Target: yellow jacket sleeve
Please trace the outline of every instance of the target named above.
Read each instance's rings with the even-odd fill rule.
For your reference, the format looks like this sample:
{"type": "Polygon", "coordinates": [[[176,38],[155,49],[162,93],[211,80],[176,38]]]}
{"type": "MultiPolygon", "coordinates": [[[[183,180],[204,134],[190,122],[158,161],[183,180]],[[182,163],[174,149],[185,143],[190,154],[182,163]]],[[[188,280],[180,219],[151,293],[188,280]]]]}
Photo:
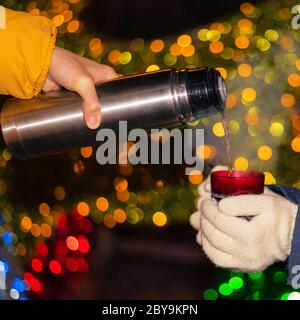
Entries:
{"type": "Polygon", "coordinates": [[[5,8],[5,29],[0,29],[0,94],[5,94],[24,99],[28,99],[38,94],[41,90],[45,82],[50,65],[53,51],[55,46],[56,29],[52,21],[45,17],[33,15],[28,13],[13,11],[5,8]]]}

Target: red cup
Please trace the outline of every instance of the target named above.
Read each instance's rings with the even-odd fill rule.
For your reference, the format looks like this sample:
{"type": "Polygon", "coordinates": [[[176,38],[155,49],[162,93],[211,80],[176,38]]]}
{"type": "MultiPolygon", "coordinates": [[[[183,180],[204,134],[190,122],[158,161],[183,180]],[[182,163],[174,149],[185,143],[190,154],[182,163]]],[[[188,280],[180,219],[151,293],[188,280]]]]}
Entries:
{"type": "Polygon", "coordinates": [[[262,194],[264,190],[264,173],[252,171],[233,171],[231,175],[228,170],[223,170],[219,171],[215,171],[211,173],[211,197],[219,201],[224,198],[229,196],[233,196],[249,194],[262,194]]]}

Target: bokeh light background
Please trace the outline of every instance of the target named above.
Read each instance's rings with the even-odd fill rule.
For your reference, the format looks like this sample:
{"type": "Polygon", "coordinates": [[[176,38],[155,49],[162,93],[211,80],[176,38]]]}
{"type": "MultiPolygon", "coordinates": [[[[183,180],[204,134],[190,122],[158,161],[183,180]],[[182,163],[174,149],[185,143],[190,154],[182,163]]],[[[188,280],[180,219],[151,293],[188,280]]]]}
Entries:
{"type": "MultiPolygon", "coordinates": [[[[76,287],[76,274],[89,272],[90,234],[101,225],[111,229],[123,224],[130,224],[134,229],[146,223],[156,228],[165,228],[172,224],[186,223],[194,210],[198,184],[204,179],[211,166],[225,162],[225,151],[224,132],[218,115],[188,124],[193,127],[205,128],[206,140],[203,152],[207,171],[186,177],[183,168],[178,166],[168,175],[160,167],[123,165],[101,168],[96,164],[94,148],[90,147],[73,150],[64,155],[24,163],[14,160],[2,142],[0,162],[0,272],[6,274],[8,289],[0,291],[4,297],[13,299],[48,298],[48,282],[66,283],[69,291],[76,287]]],[[[300,31],[292,29],[291,23],[293,16],[291,9],[297,2],[282,0],[261,2],[256,5],[245,1],[240,7],[240,11],[204,26],[165,38],[146,41],[139,37],[128,42],[104,41],[100,35],[90,34],[79,16],[87,3],[83,0],[22,1],[6,0],[0,3],[7,7],[49,17],[58,27],[57,45],[102,63],[112,65],[119,73],[126,74],[154,71],[165,68],[191,68],[204,66],[217,68],[225,79],[228,91],[226,110],[230,126],[233,160],[235,168],[241,170],[249,169],[264,171],[266,175],[266,184],[278,183],[300,187],[299,153],[300,149],[300,118],[299,109],[300,81],[300,31]]],[[[286,273],[283,267],[275,265],[262,273],[245,274],[216,269],[216,286],[208,289],[198,299],[299,299],[300,293],[286,285],[286,273]]],[[[132,147],[129,142],[124,148],[132,147]]]]}

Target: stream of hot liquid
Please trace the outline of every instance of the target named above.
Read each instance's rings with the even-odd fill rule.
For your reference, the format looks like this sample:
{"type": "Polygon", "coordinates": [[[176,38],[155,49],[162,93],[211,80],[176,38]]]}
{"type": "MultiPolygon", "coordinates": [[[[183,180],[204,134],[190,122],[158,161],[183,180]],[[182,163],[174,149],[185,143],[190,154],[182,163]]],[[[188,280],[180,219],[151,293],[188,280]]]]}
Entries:
{"type": "Polygon", "coordinates": [[[227,159],[227,163],[228,171],[229,175],[232,175],[232,170],[233,172],[232,166],[231,149],[230,141],[229,136],[229,124],[226,116],[224,112],[222,113],[221,114],[221,121],[224,129],[226,146],[227,159]]]}

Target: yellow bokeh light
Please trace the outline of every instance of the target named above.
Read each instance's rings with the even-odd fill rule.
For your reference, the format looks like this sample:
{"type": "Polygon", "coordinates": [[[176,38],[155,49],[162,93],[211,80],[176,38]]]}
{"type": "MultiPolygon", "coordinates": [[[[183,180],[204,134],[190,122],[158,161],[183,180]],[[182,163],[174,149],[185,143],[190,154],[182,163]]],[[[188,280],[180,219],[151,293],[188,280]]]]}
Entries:
{"type": "Polygon", "coordinates": [[[132,57],[132,54],[128,51],[126,51],[122,53],[121,54],[119,58],[119,62],[123,65],[126,65],[127,64],[131,61],[132,57]]]}
{"type": "Polygon", "coordinates": [[[224,80],[225,79],[227,78],[227,70],[225,68],[221,67],[214,68],[216,69],[216,70],[220,72],[220,73],[224,80]]]}
{"type": "Polygon", "coordinates": [[[109,53],[108,58],[109,62],[115,65],[119,64],[119,60],[121,53],[119,50],[113,50],[109,53]]]}
{"type": "Polygon", "coordinates": [[[75,33],[79,30],[80,24],[78,20],[73,20],[68,23],[68,27],[67,28],[69,33],[75,33]]]}
{"type": "Polygon", "coordinates": [[[213,53],[219,53],[223,51],[224,46],[222,42],[220,41],[214,41],[216,42],[211,42],[209,45],[209,50],[213,53]]]}
{"type": "Polygon", "coordinates": [[[195,52],[195,48],[192,44],[187,47],[182,48],[181,52],[184,57],[190,57],[194,55],[195,52]]]}
{"type": "Polygon", "coordinates": [[[188,176],[189,182],[192,184],[198,185],[199,184],[203,181],[203,175],[201,171],[197,170],[192,170],[188,176]]]}
{"type": "Polygon", "coordinates": [[[288,93],[284,93],[281,97],[281,103],[284,107],[289,108],[293,107],[295,104],[295,98],[292,94],[288,93]]]}
{"type": "Polygon", "coordinates": [[[73,17],[73,12],[71,10],[67,10],[62,13],[64,17],[64,22],[69,22],[73,17]]]}
{"type": "Polygon", "coordinates": [[[21,226],[22,231],[27,232],[29,232],[32,226],[32,222],[30,218],[27,216],[26,216],[22,218],[20,226],[21,226]]]}
{"type": "Polygon", "coordinates": [[[41,233],[41,229],[39,225],[37,224],[32,224],[31,228],[30,232],[31,230],[31,234],[35,237],[39,237],[41,233]]]}
{"type": "Polygon", "coordinates": [[[127,190],[128,186],[128,183],[126,179],[122,177],[118,177],[114,179],[114,187],[117,192],[121,192],[127,190]]]}
{"type": "Polygon", "coordinates": [[[109,214],[107,214],[103,217],[103,221],[104,225],[108,228],[112,228],[116,225],[116,221],[114,219],[113,215],[109,214]]]}
{"type": "Polygon", "coordinates": [[[187,47],[191,44],[192,40],[191,36],[187,35],[189,34],[184,34],[180,36],[179,36],[177,40],[178,45],[183,48],[187,47]]]}
{"type": "Polygon", "coordinates": [[[246,32],[252,29],[252,25],[253,26],[251,21],[248,19],[241,19],[240,21],[239,19],[238,25],[242,32],[246,32]]]}
{"type": "Polygon", "coordinates": [[[269,184],[274,184],[276,183],[276,179],[275,178],[272,174],[272,173],[266,171],[265,173],[264,171],[265,179],[264,184],[268,185],[269,184]]]}
{"type": "Polygon", "coordinates": [[[57,186],[54,191],[54,196],[57,200],[61,201],[65,198],[66,194],[65,189],[61,186],[57,186]]]}
{"type": "Polygon", "coordinates": [[[269,160],[272,156],[272,151],[271,147],[270,147],[266,145],[259,147],[257,154],[260,159],[265,161],[269,160]]]}
{"type": "Polygon", "coordinates": [[[291,85],[289,86],[296,87],[300,86],[300,77],[299,75],[295,73],[291,73],[288,77],[288,83],[291,85]]]}
{"type": "Polygon", "coordinates": [[[164,187],[164,183],[163,180],[159,179],[158,181],[157,179],[155,186],[157,187],[155,188],[162,189],[164,187]]]}
{"type": "Polygon", "coordinates": [[[296,152],[300,152],[300,137],[297,137],[293,139],[291,143],[291,145],[292,149],[296,152]]]}
{"type": "Polygon", "coordinates": [[[150,72],[160,70],[160,67],[158,65],[154,64],[150,65],[149,65],[146,70],[146,72],[150,72]]]}
{"type": "Polygon", "coordinates": [[[268,41],[272,41],[272,42],[277,40],[279,36],[277,31],[272,29],[269,29],[265,31],[265,37],[268,41]]]}
{"type": "Polygon", "coordinates": [[[242,94],[242,98],[247,102],[253,102],[256,98],[256,90],[253,88],[249,87],[244,89],[243,88],[242,94]]]}
{"type": "Polygon", "coordinates": [[[219,137],[223,137],[225,135],[224,128],[221,122],[217,122],[213,125],[212,130],[215,136],[219,137]]]}
{"type": "Polygon", "coordinates": [[[159,211],[155,213],[154,213],[152,217],[152,220],[155,225],[160,227],[164,226],[167,222],[167,217],[164,212],[159,211]]]}
{"type": "Polygon", "coordinates": [[[90,146],[86,146],[88,147],[82,147],[80,150],[80,152],[83,158],[87,158],[91,157],[91,156],[93,152],[93,148],[90,146]]]}
{"type": "Polygon", "coordinates": [[[207,34],[209,31],[209,29],[200,29],[197,34],[198,39],[202,41],[208,41],[207,34]]]}
{"type": "Polygon", "coordinates": [[[255,8],[252,3],[248,2],[244,2],[246,3],[242,3],[240,6],[240,8],[241,12],[247,15],[251,14],[254,10],[255,8]]]}
{"type": "Polygon", "coordinates": [[[108,200],[104,197],[98,197],[96,201],[96,205],[97,209],[103,212],[107,210],[109,208],[109,204],[108,200]]]}
{"type": "Polygon", "coordinates": [[[236,158],[234,162],[234,166],[236,170],[245,171],[248,169],[249,164],[248,160],[244,157],[240,157],[236,158]]]}
{"type": "Polygon", "coordinates": [[[237,134],[238,133],[240,129],[240,125],[238,121],[234,120],[231,120],[229,121],[230,133],[235,134],[237,134]]]}
{"type": "Polygon", "coordinates": [[[124,223],[126,220],[126,214],[124,210],[122,209],[115,209],[113,213],[113,216],[114,220],[118,223],[124,223]]]}
{"type": "Polygon", "coordinates": [[[86,216],[89,215],[90,210],[89,205],[85,202],[79,202],[77,205],[77,209],[78,213],[82,216],[86,216]]]}
{"type": "Polygon", "coordinates": [[[127,190],[120,192],[116,192],[116,195],[117,199],[121,202],[127,202],[129,200],[130,194],[128,190],[127,190]]]}
{"type": "Polygon", "coordinates": [[[25,255],[27,251],[26,247],[21,243],[18,243],[16,246],[17,254],[20,256],[25,256],[25,255]]]}
{"type": "Polygon", "coordinates": [[[298,71],[300,71],[300,59],[297,59],[295,63],[295,65],[298,71]]]}
{"type": "Polygon", "coordinates": [[[46,203],[41,203],[39,206],[39,210],[40,214],[44,216],[48,216],[50,213],[50,208],[48,204],[46,203]]]}
{"type": "Polygon", "coordinates": [[[64,15],[60,14],[58,15],[57,15],[52,19],[55,26],[57,27],[61,26],[64,22],[64,15]]]}
{"type": "Polygon", "coordinates": [[[238,49],[236,49],[236,51],[235,49],[232,57],[233,61],[238,62],[236,63],[243,61],[245,59],[245,55],[243,51],[238,49]]]}
{"type": "Polygon", "coordinates": [[[210,30],[206,33],[208,34],[206,35],[208,40],[212,42],[214,42],[218,41],[221,37],[221,33],[219,31],[215,30],[210,30]]]}
{"type": "Polygon", "coordinates": [[[213,23],[210,27],[211,30],[216,30],[220,32],[221,33],[223,33],[225,30],[225,28],[223,24],[218,22],[213,23]]]}
{"type": "Polygon", "coordinates": [[[271,135],[275,137],[279,137],[283,135],[284,131],[284,127],[281,123],[277,122],[275,122],[271,124],[270,129],[270,131],[269,129],[271,135]]]}
{"type": "Polygon", "coordinates": [[[164,48],[164,42],[160,39],[156,39],[152,41],[150,45],[150,50],[155,53],[157,53],[161,52],[164,48]]]}
{"type": "Polygon", "coordinates": [[[246,49],[249,45],[249,39],[245,36],[240,36],[236,38],[235,43],[236,47],[242,49],[246,49]]]}
{"type": "Polygon", "coordinates": [[[97,51],[101,48],[102,44],[101,39],[97,38],[92,39],[89,43],[89,47],[90,51],[97,51]]]}
{"type": "Polygon", "coordinates": [[[269,50],[270,49],[270,45],[271,46],[269,41],[263,38],[262,38],[258,40],[256,44],[256,47],[260,50],[264,52],[265,51],[269,50]]]}
{"type": "Polygon", "coordinates": [[[235,95],[233,94],[228,94],[227,96],[226,103],[226,107],[230,109],[235,107],[237,103],[237,99],[235,95]]]}
{"type": "Polygon", "coordinates": [[[258,123],[259,121],[259,114],[254,110],[249,110],[245,116],[245,122],[249,125],[254,125],[258,123]]]}
{"type": "Polygon", "coordinates": [[[50,237],[52,233],[52,229],[51,228],[48,224],[44,223],[41,226],[41,235],[46,238],[49,238],[50,237]]]}
{"type": "Polygon", "coordinates": [[[175,56],[177,56],[181,55],[182,51],[182,48],[176,43],[175,43],[171,45],[170,49],[169,49],[171,54],[175,56]]]}
{"type": "Polygon", "coordinates": [[[252,73],[252,68],[249,64],[243,63],[238,66],[238,72],[241,77],[249,77],[252,73]]]}
{"type": "Polygon", "coordinates": [[[196,151],[197,156],[201,159],[212,159],[215,155],[216,152],[214,147],[210,145],[202,145],[198,147],[196,151]]]}

